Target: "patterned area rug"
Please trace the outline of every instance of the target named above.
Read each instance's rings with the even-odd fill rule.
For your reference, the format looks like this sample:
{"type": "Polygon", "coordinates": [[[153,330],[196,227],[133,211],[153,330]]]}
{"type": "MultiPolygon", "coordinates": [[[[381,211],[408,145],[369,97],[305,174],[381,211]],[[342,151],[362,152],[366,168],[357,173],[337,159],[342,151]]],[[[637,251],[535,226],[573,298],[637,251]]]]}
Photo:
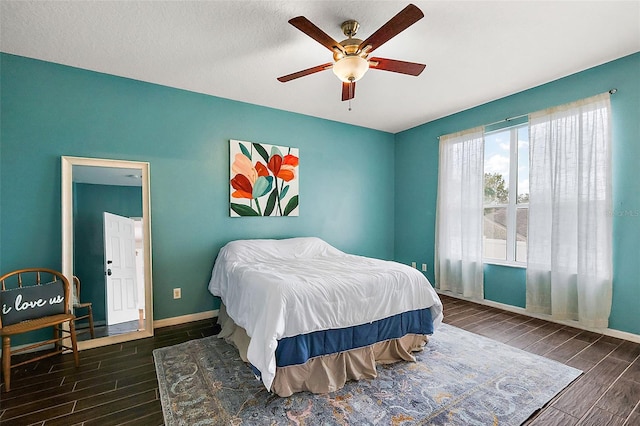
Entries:
{"type": "Polygon", "coordinates": [[[155,350],[154,355],[164,416],[166,425],[409,425],[417,424],[436,425],[519,425],[523,422],[581,374],[578,370],[443,323],[430,340],[424,351],[417,354],[417,363],[404,362],[378,367],[377,379],[348,382],[342,390],[328,394],[316,395],[304,392],[283,398],[270,394],[254,377],[249,366],[242,362],[236,349],[215,336],[155,350]]]}

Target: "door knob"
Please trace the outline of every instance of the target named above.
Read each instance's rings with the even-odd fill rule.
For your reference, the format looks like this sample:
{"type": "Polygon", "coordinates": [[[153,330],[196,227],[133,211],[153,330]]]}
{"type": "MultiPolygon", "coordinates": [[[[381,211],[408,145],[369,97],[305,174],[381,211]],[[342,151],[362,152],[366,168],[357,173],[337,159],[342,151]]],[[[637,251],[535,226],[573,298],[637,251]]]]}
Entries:
{"type": "Polygon", "coordinates": [[[112,272],[110,268],[108,269],[107,270],[106,275],[111,276],[112,274],[112,272]]]}

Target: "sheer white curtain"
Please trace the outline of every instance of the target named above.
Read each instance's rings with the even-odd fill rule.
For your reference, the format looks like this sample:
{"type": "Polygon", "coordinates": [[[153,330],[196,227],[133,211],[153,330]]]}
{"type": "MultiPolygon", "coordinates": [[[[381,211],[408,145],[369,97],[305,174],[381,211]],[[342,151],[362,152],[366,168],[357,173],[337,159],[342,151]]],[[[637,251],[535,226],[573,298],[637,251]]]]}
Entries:
{"type": "Polygon", "coordinates": [[[530,185],[526,309],[532,312],[551,314],[553,318],[577,320],[588,327],[607,327],[611,307],[612,279],[611,158],[610,101],[607,93],[588,99],[538,112],[530,115],[530,185]]]}
{"type": "Polygon", "coordinates": [[[442,290],[448,290],[466,297],[483,300],[483,275],[482,244],[484,141],[483,137],[484,131],[483,126],[469,130],[440,137],[438,189],[436,222],[435,275],[436,287],[442,290]]]}

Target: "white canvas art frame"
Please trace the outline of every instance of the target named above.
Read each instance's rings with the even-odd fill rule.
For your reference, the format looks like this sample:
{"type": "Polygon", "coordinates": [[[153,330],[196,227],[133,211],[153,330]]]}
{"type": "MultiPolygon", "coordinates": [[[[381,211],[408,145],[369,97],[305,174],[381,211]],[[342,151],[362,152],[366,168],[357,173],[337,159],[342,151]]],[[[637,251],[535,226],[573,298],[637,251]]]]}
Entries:
{"type": "Polygon", "coordinates": [[[234,140],[230,140],[230,217],[265,216],[299,216],[299,149],[296,148],[234,140]]]}

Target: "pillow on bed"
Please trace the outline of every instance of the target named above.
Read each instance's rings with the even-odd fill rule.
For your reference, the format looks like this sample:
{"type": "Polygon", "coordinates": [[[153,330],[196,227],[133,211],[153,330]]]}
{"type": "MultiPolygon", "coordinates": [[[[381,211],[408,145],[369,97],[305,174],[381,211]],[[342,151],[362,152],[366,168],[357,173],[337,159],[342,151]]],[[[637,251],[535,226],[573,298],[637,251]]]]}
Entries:
{"type": "Polygon", "coordinates": [[[321,239],[316,237],[300,237],[280,240],[272,239],[238,240],[230,242],[223,247],[220,252],[221,260],[233,262],[238,261],[262,261],[301,258],[310,258],[320,256],[344,256],[345,254],[327,243],[321,239]]]}

